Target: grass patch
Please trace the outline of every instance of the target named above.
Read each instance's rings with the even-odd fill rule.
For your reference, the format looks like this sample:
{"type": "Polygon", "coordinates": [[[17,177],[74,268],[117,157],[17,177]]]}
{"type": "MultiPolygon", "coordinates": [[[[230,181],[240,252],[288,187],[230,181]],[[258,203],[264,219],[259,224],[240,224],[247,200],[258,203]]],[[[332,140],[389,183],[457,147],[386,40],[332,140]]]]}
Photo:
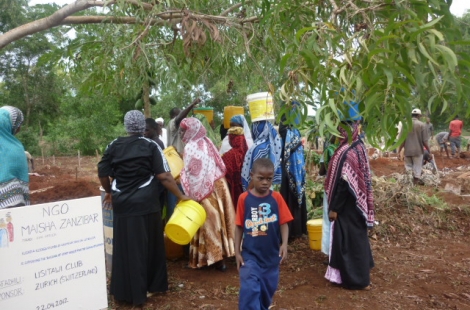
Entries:
{"type": "Polygon", "coordinates": [[[437,196],[435,195],[429,196],[425,194],[427,193],[422,193],[423,198],[426,204],[427,204],[440,210],[444,210],[449,209],[449,207],[447,203],[437,196]]]}

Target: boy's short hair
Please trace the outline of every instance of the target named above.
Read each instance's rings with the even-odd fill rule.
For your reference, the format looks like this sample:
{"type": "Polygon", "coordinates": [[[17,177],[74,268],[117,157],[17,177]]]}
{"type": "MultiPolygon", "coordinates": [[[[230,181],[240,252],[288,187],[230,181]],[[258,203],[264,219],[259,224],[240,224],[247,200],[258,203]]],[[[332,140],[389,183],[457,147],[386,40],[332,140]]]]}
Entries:
{"type": "Polygon", "coordinates": [[[257,169],[261,168],[265,168],[272,169],[274,172],[274,165],[272,161],[268,158],[259,158],[255,160],[252,166],[252,172],[254,173],[257,169]]]}

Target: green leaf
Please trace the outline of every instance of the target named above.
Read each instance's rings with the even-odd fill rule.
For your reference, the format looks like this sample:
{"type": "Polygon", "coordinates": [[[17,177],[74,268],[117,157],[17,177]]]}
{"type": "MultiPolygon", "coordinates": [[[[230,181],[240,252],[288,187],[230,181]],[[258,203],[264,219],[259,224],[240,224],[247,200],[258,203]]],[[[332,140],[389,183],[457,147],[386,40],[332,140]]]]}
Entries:
{"type": "Polygon", "coordinates": [[[391,53],[391,50],[387,49],[374,49],[376,50],[372,50],[369,54],[369,60],[372,59],[373,56],[380,53],[384,53],[386,55],[381,56],[382,58],[386,58],[388,53],[391,53]]]}
{"type": "Polygon", "coordinates": [[[284,70],[288,60],[292,55],[291,53],[287,53],[281,58],[280,63],[280,71],[281,73],[285,71],[284,70]]]}
{"type": "Polygon", "coordinates": [[[441,110],[441,116],[446,109],[447,109],[448,103],[446,99],[444,98],[442,98],[443,102],[443,106],[441,110]]]}
{"type": "Polygon", "coordinates": [[[307,32],[311,31],[317,28],[314,27],[305,27],[297,31],[296,36],[297,41],[301,41],[302,36],[307,32]]]}
{"type": "Polygon", "coordinates": [[[408,57],[414,62],[417,64],[418,64],[418,61],[416,55],[416,50],[414,46],[412,47],[407,48],[408,57]]]}
{"type": "Polygon", "coordinates": [[[306,62],[309,68],[316,69],[316,68],[318,64],[318,60],[317,58],[311,51],[307,50],[302,50],[301,52],[300,50],[300,55],[302,55],[306,62]]]}
{"type": "Polygon", "coordinates": [[[430,29],[427,31],[433,34],[437,37],[439,41],[444,41],[444,37],[442,33],[435,29],[430,29]]]}
{"type": "Polygon", "coordinates": [[[444,16],[439,16],[441,17],[436,18],[430,22],[421,26],[421,27],[418,28],[422,29],[429,29],[431,28],[439,22],[444,16]]]}
{"type": "Polygon", "coordinates": [[[439,65],[429,54],[424,45],[420,42],[418,42],[418,47],[421,53],[422,54],[430,61],[436,65],[439,66],[439,65]]]}
{"type": "Polygon", "coordinates": [[[387,86],[390,87],[393,83],[393,76],[392,72],[388,69],[384,67],[383,69],[385,76],[386,74],[387,80],[387,86]]]}
{"type": "Polygon", "coordinates": [[[431,96],[428,101],[428,111],[432,111],[433,110],[432,107],[433,102],[437,96],[437,94],[435,94],[431,96]]]}
{"type": "Polygon", "coordinates": [[[334,99],[330,98],[328,101],[328,105],[329,105],[332,111],[336,118],[339,118],[338,109],[335,104],[335,103],[334,99]]]}
{"type": "Polygon", "coordinates": [[[437,44],[436,47],[441,53],[446,61],[451,67],[451,70],[454,71],[456,66],[458,65],[458,61],[456,56],[454,52],[449,48],[448,47],[443,45],[437,44]]]}

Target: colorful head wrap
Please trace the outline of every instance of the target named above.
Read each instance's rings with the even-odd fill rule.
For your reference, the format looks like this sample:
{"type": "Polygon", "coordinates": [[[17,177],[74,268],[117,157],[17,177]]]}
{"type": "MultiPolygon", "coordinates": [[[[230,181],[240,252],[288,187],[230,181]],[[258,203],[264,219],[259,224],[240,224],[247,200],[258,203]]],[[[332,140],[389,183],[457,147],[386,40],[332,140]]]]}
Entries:
{"type": "Polygon", "coordinates": [[[206,135],[206,130],[201,122],[197,118],[192,117],[181,120],[180,127],[184,132],[181,139],[185,143],[183,161],[184,159],[184,167],[181,173],[181,184],[186,195],[197,201],[201,201],[212,193],[214,189],[214,185],[215,181],[225,176],[226,168],[224,163],[221,158],[217,149],[212,142],[206,135]]]}
{"type": "Polygon", "coordinates": [[[243,127],[245,118],[244,120],[244,118],[243,115],[237,115],[233,116],[230,120],[231,123],[235,123],[240,125],[240,127],[243,127]]]}
{"type": "Polygon", "coordinates": [[[125,128],[128,133],[142,133],[144,132],[146,123],[145,122],[145,118],[144,114],[140,111],[136,110],[132,110],[127,112],[124,118],[124,124],[125,128]]]}
{"type": "Polygon", "coordinates": [[[281,162],[282,142],[280,136],[269,121],[260,121],[252,124],[252,128],[254,140],[254,144],[248,151],[245,156],[242,172],[242,183],[244,190],[246,190],[251,180],[250,172],[251,172],[252,165],[257,158],[269,158],[274,163],[275,173],[273,180],[273,184],[281,184],[281,162]]]}
{"type": "Polygon", "coordinates": [[[21,110],[15,107],[11,106],[4,106],[0,108],[1,109],[8,111],[8,112],[10,116],[11,126],[12,126],[11,131],[12,134],[16,134],[17,129],[20,127],[24,120],[24,118],[23,114],[21,110]]]}

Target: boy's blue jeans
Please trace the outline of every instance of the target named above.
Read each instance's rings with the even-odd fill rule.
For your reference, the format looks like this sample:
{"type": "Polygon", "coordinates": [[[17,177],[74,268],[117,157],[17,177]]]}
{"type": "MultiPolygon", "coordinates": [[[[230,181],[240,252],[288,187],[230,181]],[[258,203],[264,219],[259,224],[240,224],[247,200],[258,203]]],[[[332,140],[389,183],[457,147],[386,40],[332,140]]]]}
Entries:
{"type": "Polygon", "coordinates": [[[240,266],[239,274],[240,278],[239,310],[268,310],[272,302],[273,297],[278,285],[279,279],[279,265],[271,267],[264,268],[258,265],[258,263],[252,260],[244,260],[244,266],[240,266]]]}

